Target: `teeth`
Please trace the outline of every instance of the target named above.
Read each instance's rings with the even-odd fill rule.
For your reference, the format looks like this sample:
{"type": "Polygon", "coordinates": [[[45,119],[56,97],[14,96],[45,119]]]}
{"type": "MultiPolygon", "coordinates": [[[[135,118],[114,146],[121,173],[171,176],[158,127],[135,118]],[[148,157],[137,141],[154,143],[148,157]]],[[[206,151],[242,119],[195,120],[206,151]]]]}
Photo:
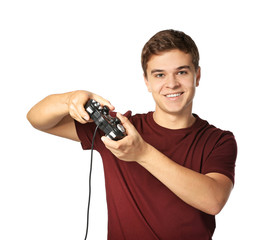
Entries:
{"type": "Polygon", "coordinates": [[[176,97],[181,95],[181,93],[176,93],[178,94],[170,94],[166,95],[166,97],[171,98],[172,97],[176,97]]]}

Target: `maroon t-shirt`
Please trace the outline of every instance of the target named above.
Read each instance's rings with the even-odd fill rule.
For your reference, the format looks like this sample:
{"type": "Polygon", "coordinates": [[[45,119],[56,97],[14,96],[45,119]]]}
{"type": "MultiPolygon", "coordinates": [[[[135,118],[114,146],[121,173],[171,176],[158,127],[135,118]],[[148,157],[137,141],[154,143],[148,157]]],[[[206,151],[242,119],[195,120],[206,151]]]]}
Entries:
{"type": "MultiPolygon", "coordinates": [[[[212,237],[215,227],[215,217],[194,208],[184,202],[145,169],[135,162],[125,162],[118,159],[106,148],[100,138],[104,133],[98,130],[93,148],[99,152],[103,160],[108,212],[108,239],[123,240],[156,240],[208,240],[212,237]]],[[[194,115],[196,119],[195,123],[189,128],[174,130],[165,128],[158,125],[153,119],[153,112],[131,116],[130,111],[125,114],[141,135],[143,139],[175,162],[181,165],[200,173],[205,174],[212,172],[220,173],[226,175],[234,184],[234,172],[237,148],[235,139],[232,133],[227,131],[223,131],[194,115]]],[[[95,125],[94,123],[82,124],[76,122],[77,133],[81,141],[83,149],[90,149],[95,125]]]]}

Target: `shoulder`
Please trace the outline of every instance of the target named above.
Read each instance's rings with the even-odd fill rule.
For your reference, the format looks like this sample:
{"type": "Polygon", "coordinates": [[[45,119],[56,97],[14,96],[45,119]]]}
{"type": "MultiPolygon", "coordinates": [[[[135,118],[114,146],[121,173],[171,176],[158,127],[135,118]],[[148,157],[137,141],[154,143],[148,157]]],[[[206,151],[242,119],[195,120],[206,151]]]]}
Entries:
{"type": "Polygon", "coordinates": [[[203,157],[202,172],[204,174],[213,173],[220,173],[230,178],[234,184],[234,179],[235,165],[237,154],[237,145],[234,134],[231,131],[218,128],[204,120],[200,120],[206,122],[206,123],[200,133],[201,142],[200,149],[203,153],[203,157]]]}
{"type": "Polygon", "coordinates": [[[133,114],[132,111],[128,110],[130,111],[128,111],[124,114],[123,115],[129,119],[129,122],[130,120],[133,124],[136,123],[146,121],[147,121],[148,115],[151,113],[139,113],[133,114]]]}
{"type": "Polygon", "coordinates": [[[204,134],[211,138],[217,138],[215,139],[226,138],[234,138],[234,134],[229,130],[224,130],[220,128],[219,128],[205,120],[199,117],[198,115],[194,114],[194,115],[197,119],[199,131],[200,131],[204,134]]]}
{"type": "Polygon", "coordinates": [[[141,135],[151,135],[155,134],[155,130],[152,124],[152,112],[144,113],[137,113],[133,115],[130,111],[127,117],[129,120],[141,135]]]}
{"type": "MultiPolygon", "coordinates": [[[[129,122],[130,120],[133,124],[133,122],[144,121],[146,120],[148,115],[150,114],[148,113],[141,113],[133,114],[131,110],[129,110],[127,111],[123,114],[121,115],[123,115],[129,119],[129,122]]],[[[110,114],[112,117],[116,117],[116,112],[110,112],[110,114]]]]}
{"type": "Polygon", "coordinates": [[[195,115],[199,124],[198,134],[207,149],[207,150],[211,152],[212,150],[222,146],[227,150],[230,149],[230,151],[232,151],[236,152],[237,150],[237,145],[235,137],[233,133],[229,130],[224,130],[215,126],[215,125],[211,124],[207,121],[202,119],[197,115],[195,115]]]}

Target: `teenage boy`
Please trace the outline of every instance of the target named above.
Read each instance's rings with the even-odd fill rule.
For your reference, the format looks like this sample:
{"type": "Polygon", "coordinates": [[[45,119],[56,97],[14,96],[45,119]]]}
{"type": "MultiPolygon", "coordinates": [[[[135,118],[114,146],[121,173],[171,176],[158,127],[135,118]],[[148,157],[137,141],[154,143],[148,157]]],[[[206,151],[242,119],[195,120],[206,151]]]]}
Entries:
{"type": "MultiPolygon", "coordinates": [[[[215,228],[215,215],[221,211],[228,199],[234,183],[234,172],[237,148],[235,138],[231,132],[218,129],[192,112],[192,106],[196,88],[200,82],[201,70],[199,66],[199,53],[195,43],[189,36],[182,32],[173,30],[166,30],[157,33],[146,43],[142,51],[142,63],[144,78],[148,91],[152,93],[156,106],[154,112],[132,115],[130,111],[123,115],[117,113],[128,135],[119,141],[114,141],[104,136],[103,132],[98,129],[94,145],[94,149],[99,152],[103,160],[108,211],[108,239],[142,239],[147,240],[161,239],[206,240],[211,239],[215,228]]],[[[81,142],[83,149],[90,149],[94,130],[96,126],[90,119],[84,108],[85,103],[90,99],[94,99],[102,105],[107,105],[112,112],[115,108],[109,101],[96,94],[86,91],[75,91],[67,93],[50,95],[34,106],[27,115],[29,121],[37,129],[53,134],[81,142]]]]}

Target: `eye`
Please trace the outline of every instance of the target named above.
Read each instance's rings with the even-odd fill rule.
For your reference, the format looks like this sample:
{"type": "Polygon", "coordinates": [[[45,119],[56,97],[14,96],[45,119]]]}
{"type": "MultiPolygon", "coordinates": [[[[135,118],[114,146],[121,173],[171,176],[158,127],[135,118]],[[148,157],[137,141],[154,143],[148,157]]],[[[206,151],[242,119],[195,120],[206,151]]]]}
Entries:
{"type": "Polygon", "coordinates": [[[181,75],[185,75],[189,72],[185,71],[180,71],[176,74],[181,75]]]}
{"type": "Polygon", "coordinates": [[[163,78],[165,75],[162,73],[158,73],[160,74],[156,74],[155,77],[158,78],[163,78]]]}

